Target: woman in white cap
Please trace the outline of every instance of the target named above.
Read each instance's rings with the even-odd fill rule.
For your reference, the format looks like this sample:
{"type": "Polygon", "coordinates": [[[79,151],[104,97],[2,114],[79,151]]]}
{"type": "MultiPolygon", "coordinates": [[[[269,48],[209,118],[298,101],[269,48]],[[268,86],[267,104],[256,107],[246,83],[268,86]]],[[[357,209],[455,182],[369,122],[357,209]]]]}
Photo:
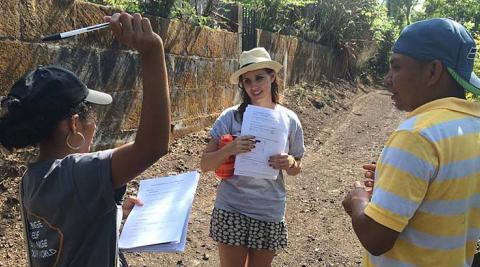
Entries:
{"type": "Polygon", "coordinates": [[[170,116],[168,84],[162,39],[153,32],[149,20],[137,14],[133,16],[123,12],[106,18],[113,32],[119,41],[138,50],[142,62],[143,82],[143,101],[139,128],[134,142],[114,149],[88,153],[96,130],[95,115],[92,109],[94,104],[105,105],[112,101],[111,95],[88,89],[75,74],[63,68],[55,66],[39,67],[18,80],[1,103],[4,112],[0,119],[0,144],[9,150],[31,146],[39,146],[39,154],[36,162],[30,163],[20,185],[21,203],[29,265],[34,267],[59,266],[78,266],[105,267],[118,265],[117,232],[117,208],[116,203],[125,191],[126,184],[168,152],[170,116]]]}
{"type": "Polygon", "coordinates": [[[239,106],[231,107],[222,112],[211,129],[211,139],[202,155],[201,164],[202,171],[209,171],[216,170],[228,157],[251,151],[255,146],[256,141],[254,136],[241,136],[241,130],[243,115],[248,104],[277,110],[288,123],[288,138],[284,153],[271,156],[268,163],[273,168],[279,170],[278,178],[273,180],[234,175],[227,179],[223,179],[218,186],[216,199],[210,225],[210,236],[218,242],[221,266],[270,266],[277,250],[287,247],[287,226],[285,222],[285,206],[286,196],[283,172],[292,175],[300,174],[301,168],[300,161],[304,153],[304,147],[303,132],[300,121],[294,112],[280,105],[277,78],[277,74],[282,65],[272,60],[264,48],[258,47],[240,54],[240,69],[231,75],[230,80],[232,84],[239,84],[243,100],[239,106]],[[219,142],[221,137],[228,134],[239,137],[219,149],[219,142]]]}

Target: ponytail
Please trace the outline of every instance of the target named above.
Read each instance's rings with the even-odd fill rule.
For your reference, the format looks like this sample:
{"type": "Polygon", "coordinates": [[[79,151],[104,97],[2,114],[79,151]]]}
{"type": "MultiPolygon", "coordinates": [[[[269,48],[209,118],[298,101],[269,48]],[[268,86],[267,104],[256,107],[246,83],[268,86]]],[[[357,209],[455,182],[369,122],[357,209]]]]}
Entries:
{"type": "Polygon", "coordinates": [[[1,100],[2,115],[0,117],[0,144],[5,148],[10,151],[31,146],[35,146],[41,141],[52,137],[54,130],[60,121],[74,114],[79,114],[81,119],[86,119],[90,109],[86,103],[82,102],[76,107],[66,111],[53,114],[45,114],[39,113],[33,114],[24,107],[21,100],[13,96],[8,96],[1,100]]]}

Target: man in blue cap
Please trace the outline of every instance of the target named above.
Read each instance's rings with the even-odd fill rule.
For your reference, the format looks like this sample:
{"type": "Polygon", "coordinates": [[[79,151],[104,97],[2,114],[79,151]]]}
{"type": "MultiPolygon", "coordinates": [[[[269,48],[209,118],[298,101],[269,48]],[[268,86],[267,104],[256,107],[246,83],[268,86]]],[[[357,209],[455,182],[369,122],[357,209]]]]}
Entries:
{"type": "Polygon", "coordinates": [[[409,112],[407,118],[390,136],[378,160],[375,172],[373,193],[357,181],[354,188],[348,193],[343,202],[344,208],[351,218],[354,231],[367,251],[363,266],[471,266],[477,242],[480,236],[480,105],[465,100],[465,89],[480,95],[480,79],[472,72],[477,49],[471,34],[461,24],[449,19],[431,19],[414,23],[403,30],[393,48],[389,71],[385,78],[385,84],[393,94],[392,98],[397,108],[409,112]]]}

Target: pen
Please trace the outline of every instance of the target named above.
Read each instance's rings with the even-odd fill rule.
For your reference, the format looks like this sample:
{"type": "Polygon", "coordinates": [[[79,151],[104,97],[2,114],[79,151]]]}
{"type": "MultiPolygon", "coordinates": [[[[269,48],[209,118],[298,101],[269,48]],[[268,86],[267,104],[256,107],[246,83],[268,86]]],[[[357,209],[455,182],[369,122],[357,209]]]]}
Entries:
{"type": "Polygon", "coordinates": [[[107,23],[103,23],[83,28],[65,32],[61,33],[52,34],[42,38],[41,40],[44,41],[54,41],[64,39],[75,36],[76,35],[93,31],[106,28],[109,27],[110,23],[106,22],[107,23]]]}
{"type": "MultiPolygon", "coordinates": [[[[259,140],[253,140],[252,142],[258,143],[262,142],[259,140]]],[[[234,139],[238,137],[237,135],[232,135],[234,139]]]]}

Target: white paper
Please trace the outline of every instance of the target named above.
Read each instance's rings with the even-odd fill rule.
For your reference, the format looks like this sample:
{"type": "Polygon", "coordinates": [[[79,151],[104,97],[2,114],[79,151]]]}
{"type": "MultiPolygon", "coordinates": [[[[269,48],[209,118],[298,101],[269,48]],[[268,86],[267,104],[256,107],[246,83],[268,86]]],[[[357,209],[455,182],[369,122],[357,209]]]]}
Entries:
{"type": "Polygon", "coordinates": [[[185,247],[185,243],[188,224],[188,219],[199,178],[198,172],[190,172],[174,176],[163,177],[145,180],[140,181],[138,197],[143,201],[144,205],[134,207],[126,221],[120,236],[119,245],[120,249],[131,251],[174,252],[183,251],[185,247]]]}
{"type": "Polygon", "coordinates": [[[122,251],[135,252],[158,252],[173,253],[182,252],[185,250],[186,242],[186,238],[188,230],[188,220],[189,216],[187,216],[187,218],[185,222],[185,227],[183,227],[183,230],[182,235],[180,239],[180,242],[174,242],[166,243],[155,245],[138,247],[129,249],[122,249],[122,251]]]}
{"type": "Polygon", "coordinates": [[[279,111],[261,107],[249,105],[244,112],[241,133],[243,135],[253,135],[258,141],[252,151],[236,155],[234,168],[234,174],[264,179],[276,179],[278,175],[279,171],[269,166],[268,161],[271,156],[285,152],[288,136],[288,127],[285,120],[279,111]]]}

